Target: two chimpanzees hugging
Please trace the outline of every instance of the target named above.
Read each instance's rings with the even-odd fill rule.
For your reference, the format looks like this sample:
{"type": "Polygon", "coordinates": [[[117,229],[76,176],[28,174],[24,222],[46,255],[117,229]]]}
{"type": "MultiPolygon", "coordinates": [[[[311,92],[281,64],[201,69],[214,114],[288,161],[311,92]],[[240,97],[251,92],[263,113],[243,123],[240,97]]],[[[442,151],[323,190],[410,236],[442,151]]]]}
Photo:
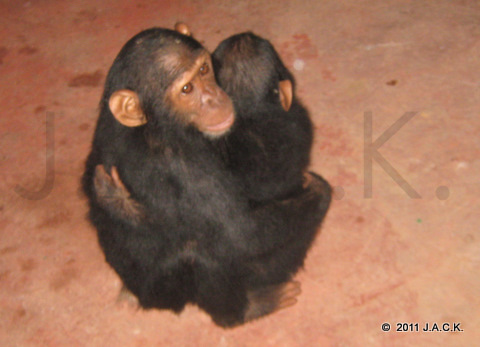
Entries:
{"type": "Polygon", "coordinates": [[[331,190],[327,182],[314,173],[307,173],[313,134],[309,115],[295,98],[293,78],[269,42],[251,33],[235,35],[222,42],[211,56],[194,38],[171,30],[155,28],[141,32],[126,43],[115,60],[108,74],[93,142],[83,178],[83,186],[90,203],[90,219],[98,231],[99,241],[108,262],[119,275],[127,289],[136,296],[142,307],[166,309],[180,312],[188,302],[196,304],[210,315],[216,324],[225,327],[235,326],[294,304],[301,285],[291,279],[300,267],[329,206],[331,190]]]}

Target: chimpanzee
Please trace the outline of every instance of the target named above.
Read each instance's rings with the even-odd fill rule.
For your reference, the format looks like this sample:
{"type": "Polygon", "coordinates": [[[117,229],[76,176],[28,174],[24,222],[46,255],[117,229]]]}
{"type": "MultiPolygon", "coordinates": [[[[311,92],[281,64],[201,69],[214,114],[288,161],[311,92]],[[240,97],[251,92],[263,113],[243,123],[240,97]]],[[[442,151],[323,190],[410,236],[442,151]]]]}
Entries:
{"type": "Polygon", "coordinates": [[[215,322],[224,327],[237,325],[294,304],[299,293],[299,284],[290,279],[302,263],[315,231],[327,210],[330,194],[328,184],[313,174],[310,184],[285,198],[262,202],[253,207],[239,176],[231,171],[216,151],[217,142],[228,134],[234,120],[231,101],[216,84],[208,55],[198,42],[186,36],[164,29],[150,29],[135,36],[121,50],[108,74],[95,136],[83,180],[84,189],[90,199],[90,218],[98,230],[99,240],[108,261],[144,308],[169,308],[179,313],[187,302],[195,303],[211,315],[215,322]]]}
{"type": "Polygon", "coordinates": [[[294,94],[294,78],[285,66],[270,42],[250,32],[232,36],[221,42],[212,55],[212,59],[217,80],[219,84],[231,98],[235,108],[237,119],[231,132],[217,142],[222,151],[230,170],[240,177],[248,197],[254,201],[283,198],[301,189],[303,176],[308,165],[313,138],[312,125],[306,109],[299,103],[294,94]]]}
{"type": "Polygon", "coordinates": [[[212,55],[212,59],[217,80],[220,85],[232,99],[237,119],[230,132],[213,142],[226,164],[228,169],[241,183],[263,234],[270,235],[267,241],[277,246],[257,266],[263,270],[262,282],[267,278],[285,281],[302,266],[307,250],[311,245],[317,230],[329,207],[331,196],[331,188],[323,178],[313,173],[306,173],[309,162],[313,136],[312,124],[307,111],[295,97],[293,76],[284,65],[275,49],[270,42],[250,32],[233,35],[221,42],[212,55]]]}

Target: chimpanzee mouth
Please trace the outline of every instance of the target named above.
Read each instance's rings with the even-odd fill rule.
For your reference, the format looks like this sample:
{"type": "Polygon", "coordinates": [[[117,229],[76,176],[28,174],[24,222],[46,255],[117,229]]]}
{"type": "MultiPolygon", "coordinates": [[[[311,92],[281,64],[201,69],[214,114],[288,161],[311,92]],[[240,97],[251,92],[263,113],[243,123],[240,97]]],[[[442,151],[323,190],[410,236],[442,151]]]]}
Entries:
{"type": "Polygon", "coordinates": [[[217,132],[225,130],[229,128],[233,123],[235,119],[234,113],[232,112],[227,118],[219,123],[212,125],[206,126],[206,129],[211,132],[217,132]]]}

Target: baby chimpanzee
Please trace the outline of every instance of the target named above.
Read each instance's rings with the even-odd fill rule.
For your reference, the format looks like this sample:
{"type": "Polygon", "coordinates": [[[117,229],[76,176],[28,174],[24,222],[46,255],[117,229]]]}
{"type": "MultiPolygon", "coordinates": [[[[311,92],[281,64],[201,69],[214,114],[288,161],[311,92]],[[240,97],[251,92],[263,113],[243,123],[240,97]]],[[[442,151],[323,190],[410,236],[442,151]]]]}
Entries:
{"type": "Polygon", "coordinates": [[[251,33],[241,33],[233,36],[221,42],[212,55],[217,81],[232,99],[236,111],[237,119],[230,133],[218,140],[218,144],[230,170],[236,175],[241,177],[247,196],[254,201],[262,201],[274,198],[284,198],[301,190],[303,176],[309,163],[313,135],[311,122],[306,110],[296,99],[294,91],[294,79],[279,57],[273,46],[266,40],[251,33]]]}

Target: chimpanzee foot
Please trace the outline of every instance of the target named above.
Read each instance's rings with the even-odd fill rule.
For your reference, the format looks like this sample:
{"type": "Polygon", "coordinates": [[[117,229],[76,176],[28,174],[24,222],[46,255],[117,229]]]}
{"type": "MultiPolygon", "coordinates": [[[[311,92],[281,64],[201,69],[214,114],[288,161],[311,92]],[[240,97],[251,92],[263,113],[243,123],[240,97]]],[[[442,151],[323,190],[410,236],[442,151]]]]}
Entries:
{"type": "Polygon", "coordinates": [[[140,309],[140,305],[137,297],[131,292],[123,285],[119,293],[117,298],[116,303],[118,306],[127,307],[131,309],[137,310],[140,309]]]}
{"type": "Polygon", "coordinates": [[[302,185],[304,189],[308,188],[311,183],[313,179],[312,174],[308,172],[305,172],[303,176],[303,180],[302,185]]]}
{"type": "Polygon", "coordinates": [[[330,196],[331,194],[331,188],[327,181],[324,178],[317,174],[313,172],[308,172],[304,174],[304,183],[303,185],[304,189],[307,189],[313,192],[321,194],[325,196],[330,196]]]}
{"type": "Polygon", "coordinates": [[[245,322],[250,321],[275,312],[282,309],[292,306],[297,302],[297,297],[301,292],[301,284],[297,281],[291,281],[278,285],[274,285],[254,290],[247,293],[248,300],[249,304],[244,317],[245,322]]]}

